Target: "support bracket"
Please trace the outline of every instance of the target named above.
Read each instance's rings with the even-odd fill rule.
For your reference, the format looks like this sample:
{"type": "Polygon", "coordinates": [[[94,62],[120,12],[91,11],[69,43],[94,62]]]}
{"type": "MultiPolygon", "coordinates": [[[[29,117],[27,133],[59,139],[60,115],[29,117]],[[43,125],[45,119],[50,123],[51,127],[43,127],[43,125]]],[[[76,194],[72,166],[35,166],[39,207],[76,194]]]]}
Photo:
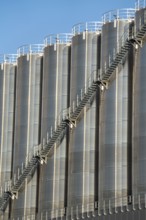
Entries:
{"type": "Polygon", "coordinates": [[[101,89],[103,92],[105,88],[107,90],[109,86],[109,85],[108,81],[102,80],[101,79],[101,83],[102,87],[101,89]]]}
{"type": "Polygon", "coordinates": [[[73,120],[69,118],[70,119],[65,119],[66,123],[68,124],[69,128],[73,129],[73,127],[76,127],[76,120],[73,120]]]}
{"type": "Polygon", "coordinates": [[[132,39],[131,38],[130,42],[135,49],[138,49],[138,46],[142,48],[143,44],[143,41],[142,40],[132,39]]]}
{"type": "Polygon", "coordinates": [[[18,191],[12,191],[10,194],[12,195],[10,197],[13,199],[11,200],[18,199],[18,191]]]}
{"type": "Polygon", "coordinates": [[[41,165],[42,164],[43,166],[43,164],[47,164],[47,156],[41,156],[39,161],[41,165]]]}

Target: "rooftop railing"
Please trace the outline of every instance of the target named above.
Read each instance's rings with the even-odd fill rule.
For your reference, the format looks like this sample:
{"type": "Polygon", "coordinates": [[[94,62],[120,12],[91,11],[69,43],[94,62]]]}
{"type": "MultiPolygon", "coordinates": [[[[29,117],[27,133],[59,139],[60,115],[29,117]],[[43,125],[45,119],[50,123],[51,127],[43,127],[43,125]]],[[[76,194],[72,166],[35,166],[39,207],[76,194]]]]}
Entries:
{"type": "Polygon", "coordinates": [[[0,63],[12,63],[13,64],[17,62],[17,59],[18,55],[16,54],[1,54],[0,57],[0,63]]]}
{"type": "Polygon", "coordinates": [[[62,44],[66,44],[71,43],[72,37],[73,35],[70,33],[62,33],[60,34],[55,34],[49,35],[45,37],[44,42],[45,46],[50,45],[57,44],[55,43],[62,44]]]}
{"type": "Polygon", "coordinates": [[[135,9],[138,10],[142,8],[145,8],[146,6],[146,0],[136,0],[135,5],[135,9]]]}
{"type": "Polygon", "coordinates": [[[113,21],[117,19],[124,20],[133,20],[135,16],[135,12],[136,10],[132,8],[127,8],[129,9],[118,9],[106,12],[107,13],[103,14],[102,19],[103,23],[107,23],[113,21]]]}
{"type": "Polygon", "coordinates": [[[102,22],[94,21],[90,22],[82,23],[79,23],[73,26],[72,31],[73,35],[75,35],[85,32],[83,31],[92,32],[100,32],[102,28],[102,24],[103,24],[102,22]]]}
{"type": "Polygon", "coordinates": [[[39,54],[43,53],[44,45],[45,44],[33,44],[31,45],[24,45],[18,48],[17,52],[18,54],[18,56],[29,54],[39,54]]]}

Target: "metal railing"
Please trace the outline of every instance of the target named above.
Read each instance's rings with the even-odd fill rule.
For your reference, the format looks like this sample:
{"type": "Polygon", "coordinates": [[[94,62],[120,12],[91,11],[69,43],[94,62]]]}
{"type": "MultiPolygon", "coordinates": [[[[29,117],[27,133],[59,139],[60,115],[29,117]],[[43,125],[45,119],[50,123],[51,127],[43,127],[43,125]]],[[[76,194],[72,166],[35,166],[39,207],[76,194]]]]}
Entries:
{"type": "Polygon", "coordinates": [[[18,48],[17,52],[18,56],[18,57],[23,55],[30,54],[42,54],[43,53],[44,45],[45,44],[34,44],[30,45],[24,45],[18,48]]]}
{"type": "Polygon", "coordinates": [[[15,64],[17,61],[18,55],[16,54],[1,54],[0,57],[0,63],[10,63],[15,64]]]}
{"type": "MultiPolygon", "coordinates": [[[[91,219],[95,217],[99,218],[101,216],[105,216],[118,214],[125,213],[125,214],[130,211],[134,212],[135,211],[142,210],[146,209],[146,193],[140,193],[136,195],[135,195],[119,197],[116,198],[104,199],[100,201],[97,201],[83,204],[79,203],[76,202],[76,203],[64,208],[52,209],[47,208],[36,214],[30,212],[30,214],[24,216],[20,215],[19,218],[23,219],[23,217],[26,218],[33,220],[34,219],[41,219],[39,220],[48,219],[57,219],[59,218],[64,219],[68,219],[65,217],[68,217],[73,220],[76,219],[82,219],[87,218],[91,219]]],[[[49,207],[48,202],[46,202],[46,207],[49,207]]],[[[115,218],[113,219],[117,219],[119,218],[115,218]]]]}
{"type": "Polygon", "coordinates": [[[82,214],[88,217],[90,216],[90,218],[92,213],[93,215],[91,216],[97,216],[121,213],[126,212],[139,210],[144,209],[146,208],[146,193],[140,193],[136,195],[126,196],[114,198],[100,200],[92,203],[82,204],[75,204],[74,206],[68,207],[67,208],[67,216],[75,217],[79,217],[81,213],[82,214]]]}
{"type": "Polygon", "coordinates": [[[100,32],[102,28],[103,23],[102,22],[94,21],[90,21],[92,22],[80,23],[79,23],[73,26],[72,31],[73,35],[75,35],[85,32],[83,31],[92,32],[100,32]]]}
{"type": "Polygon", "coordinates": [[[63,33],[59,34],[52,34],[45,37],[44,42],[45,46],[50,45],[57,44],[55,43],[62,44],[66,44],[71,43],[72,37],[73,35],[70,33],[63,33]]]}
{"type": "Polygon", "coordinates": [[[134,38],[134,28],[129,26],[131,26],[131,23],[128,22],[124,29],[124,31],[120,38],[119,39],[116,45],[112,49],[108,51],[108,53],[104,58],[105,62],[106,63],[102,64],[102,73],[106,72],[107,70],[111,65],[114,61],[116,57],[116,56],[120,51],[123,46],[124,48],[124,46],[129,40],[134,38]]]}
{"type": "Polygon", "coordinates": [[[118,9],[110,11],[107,12],[103,14],[102,19],[103,23],[107,23],[113,21],[117,19],[124,20],[133,20],[135,16],[135,12],[136,10],[132,8],[129,8],[125,9],[118,9]]]}
{"type": "Polygon", "coordinates": [[[138,10],[142,8],[145,8],[146,6],[146,0],[136,0],[135,5],[135,9],[138,10]]]}

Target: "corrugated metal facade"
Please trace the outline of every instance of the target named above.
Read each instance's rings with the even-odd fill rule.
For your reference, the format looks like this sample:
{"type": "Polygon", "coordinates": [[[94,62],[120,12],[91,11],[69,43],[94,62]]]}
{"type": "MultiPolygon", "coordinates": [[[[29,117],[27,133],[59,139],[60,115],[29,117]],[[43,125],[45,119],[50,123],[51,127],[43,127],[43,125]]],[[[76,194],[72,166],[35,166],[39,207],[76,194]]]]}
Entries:
{"type": "MultiPolygon", "coordinates": [[[[146,123],[145,119],[146,109],[145,98],[146,94],[145,59],[146,48],[145,44],[146,36],[135,42],[132,38],[129,51],[122,59],[107,84],[103,81],[102,88],[98,88],[84,108],[76,121],[66,121],[74,127],[66,130],[66,135],[54,147],[47,160],[41,157],[35,173],[33,169],[29,177],[25,179],[15,200],[10,200],[6,210],[1,219],[20,219],[40,219],[44,220],[51,219],[90,219],[94,218],[101,219],[144,219],[146,204],[146,182],[145,169],[146,161],[145,138],[146,123]]],[[[71,34],[50,35],[46,37],[44,45],[33,45],[20,48],[14,60],[6,59],[0,62],[0,119],[1,123],[0,130],[0,173],[1,195],[4,190],[8,192],[11,187],[22,174],[30,159],[49,142],[53,132],[62,120],[70,114],[79,104],[94,78],[102,79],[121,48],[125,39],[131,33],[137,33],[146,23],[146,9],[138,5],[138,10],[126,9],[108,12],[103,17],[103,22],[92,22],[74,25],[71,34]]]]}

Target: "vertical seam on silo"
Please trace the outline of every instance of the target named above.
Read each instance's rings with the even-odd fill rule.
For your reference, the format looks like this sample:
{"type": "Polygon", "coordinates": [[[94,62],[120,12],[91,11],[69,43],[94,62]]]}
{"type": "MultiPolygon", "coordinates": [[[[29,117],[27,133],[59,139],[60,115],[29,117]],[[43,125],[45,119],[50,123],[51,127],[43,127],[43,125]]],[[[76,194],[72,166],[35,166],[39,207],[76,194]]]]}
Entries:
{"type": "MultiPolygon", "coordinates": [[[[137,187],[136,187],[138,184],[138,167],[136,170],[136,163],[139,161],[135,161],[138,159],[135,159],[135,153],[136,155],[135,151],[138,149],[135,150],[135,145],[137,149],[137,146],[135,144],[136,141],[133,139],[136,137],[135,132],[135,125],[136,127],[135,119],[136,115],[135,114],[135,98],[133,98],[133,107],[132,112],[133,116],[132,125],[133,130],[132,133],[132,143],[133,147],[132,158],[132,177],[133,187],[132,191],[136,193],[134,194],[138,193],[135,191],[137,191],[137,187]]],[[[135,58],[134,56],[136,62],[135,63],[134,73],[136,77],[137,64],[138,66],[139,64],[138,56],[139,58],[140,56],[141,55],[136,53],[138,53],[138,50],[135,54],[135,58]]],[[[135,94],[134,92],[136,91],[135,86],[136,79],[137,78],[133,77],[133,86],[132,93],[133,97],[135,94]]]]}
{"type": "MultiPolygon", "coordinates": [[[[117,110],[118,106],[118,70],[116,67],[116,77],[115,86],[116,92],[115,96],[116,94],[115,101],[115,118],[116,116],[115,121],[115,145],[114,143],[115,151],[115,199],[117,196],[117,170],[118,172],[117,163],[117,158],[118,148],[117,143],[118,145],[117,140],[117,132],[118,120],[117,122],[118,116],[118,108],[117,110]]],[[[118,48],[119,32],[119,24],[117,19],[117,40],[116,45],[118,48]]],[[[115,205],[116,208],[117,202],[117,198],[115,201],[116,204],[115,205]]],[[[116,49],[119,50],[119,48],[116,49]]]]}
{"type": "MultiPolygon", "coordinates": [[[[55,103],[55,116],[54,120],[55,130],[57,126],[57,120],[56,122],[57,116],[58,111],[57,113],[58,96],[58,45],[56,42],[56,60],[57,58],[56,63],[56,83],[55,81],[56,85],[56,92],[55,97],[56,95],[55,100],[56,100],[55,103]]],[[[57,161],[55,160],[57,160],[56,155],[57,154],[56,149],[57,147],[55,143],[54,148],[54,170],[53,174],[54,172],[53,177],[53,204],[52,206],[54,211],[55,194],[55,192],[56,182],[55,184],[56,178],[56,165],[57,161]]]]}
{"type": "MultiPolygon", "coordinates": [[[[8,146],[8,132],[10,132],[10,130],[8,130],[9,126],[9,110],[10,112],[9,107],[9,103],[8,105],[10,97],[9,92],[9,88],[8,84],[10,72],[10,67],[9,65],[8,72],[9,70],[8,74],[9,74],[5,81],[5,89],[6,87],[5,91],[5,95],[7,93],[7,97],[5,96],[6,107],[7,111],[5,111],[6,118],[6,122],[5,127],[6,125],[6,130],[7,134],[6,139],[4,137],[5,141],[5,145],[6,143],[5,150],[6,148],[5,152],[9,153],[10,152],[8,146]],[[8,89],[8,90],[6,93],[6,89],[8,89]]],[[[9,165],[8,161],[5,159],[4,164],[5,168],[5,172],[6,172],[10,169],[7,169],[9,165]]],[[[8,160],[9,158],[9,154],[7,158],[8,160]]],[[[7,71],[6,74],[7,76],[7,71]]]]}
{"type": "Polygon", "coordinates": [[[31,89],[31,83],[30,85],[31,81],[31,74],[32,76],[31,69],[31,64],[32,66],[31,61],[31,56],[30,56],[29,60],[30,58],[29,67],[29,84],[28,99],[28,121],[27,132],[28,130],[27,135],[27,149],[26,150],[27,152],[26,152],[28,156],[28,152],[30,152],[28,151],[29,147],[29,142],[30,128],[30,109],[31,99],[30,95],[31,91],[30,93],[31,89]]]}
{"type": "MultiPolygon", "coordinates": [[[[29,84],[28,99],[28,119],[27,134],[27,144],[26,153],[26,157],[28,156],[29,142],[30,128],[29,130],[30,122],[30,107],[31,99],[30,94],[31,88],[30,90],[31,84],[30,85],[31,79],[32,72],[31,74],[31,68],[32,64],[31,63],[31,58],[32,58],[29,53],[29,84]]],[[[26,208],[26,203],[27,199],[26,201],[27,195],[27,178],[25,181],[25,194],[24,201],[25,199],[24,204],[24,208],[25,206],[24,211],[24,217],[27,209],[26,208]]],[[[29,159],[29,158],[30,157],[26,158],[29,159]]]]}
{"type": "MultiPolygon", "coordinates": [[[[84,112],[84,132],[83,136],[84,135],[83,150],[83,193],[82,200],[84,201],[82,201],[85,206],[84,202],[85,204],[85,181],[86,183],[85,178],[86,174],[85,173],[85,161],[86,157],[85,159],[86,155],[86,107],[85,105],[84,112]]],[[[87,46],[88,38],[87,32],[85,32],[85,74],[84,72],[85,76],[85,94],[87,90],[86,85],[87,87],[87,56],[88,50],[87,46]]]]}
{"type": "MultiPolygon", "coordinates": [[[[10,79],[5,76],[6,77],[5,82],[5,107],[7,110],[5,112],[5,116],[3,116],[7,118],[6,119],[5,126],[7,134],[6,139],[4,136],[5,141],[4,139],[5,145],[6,143],[5,150],[3,151],[4,155],[6,151],[7,153],[9,152],[8,145],[8,128],[9,116],[9,112],[8,103],[10,96],[9,98],[9,93],[6,93],[9,91],[6,91],[9,87],[8,88],[7,81],[10,79]]],[[[7,168],[8,164],[7,160],[4,158],[3,167],[4,165],[4,171],[7,172],[7,168]]],[[[6,76],[7,74],[7,72],[8,70],[10,75],[10,65],[8,69],[5,74],[6,76]]],[[[7,158],[8,160],[9,155],[7,158]]]]}
{"type": "MultiPolygon", "coordinates": [[[[3,70],[3,101],[2,116],[2,127],[1,142],[1,146],[0,161],[0,172],[2,172],[1,167],[2,169],[2,155],[3,145],[4,139],[3,141],[4,137],[3,139],[4,133],[4,119],[5,105],[4,106],[5,102],[4,104],[5,100],[5,79],[6,81],[5,76],[5,65],[4,63],[3,70]]],[[[1,174],[0,176],[0,182],[1,180],[1,174]]]]}

